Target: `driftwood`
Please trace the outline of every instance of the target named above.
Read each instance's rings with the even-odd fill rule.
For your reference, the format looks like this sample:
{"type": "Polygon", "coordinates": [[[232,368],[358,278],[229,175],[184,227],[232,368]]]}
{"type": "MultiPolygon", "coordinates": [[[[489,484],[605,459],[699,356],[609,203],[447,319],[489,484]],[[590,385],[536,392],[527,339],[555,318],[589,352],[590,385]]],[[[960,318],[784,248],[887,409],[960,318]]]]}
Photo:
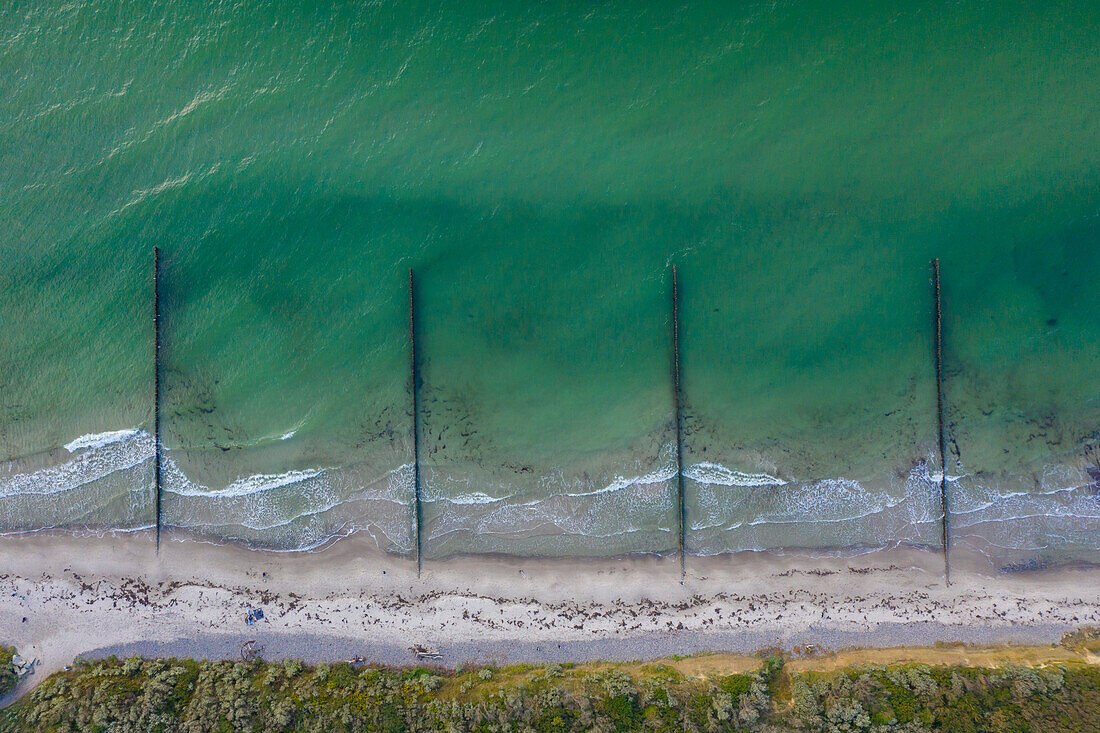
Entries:
{"type": "Polygon", "coordinates": [[[435,660],[442,659],[443,655],[434,648],[419,644],[414,644],[409,649],[416,657],[418,660],[431,659],[435,660]]]}
{"type": "Polygon", "coordinates": [[[242,662],[251,662],[261,655],[264,649],[263,645],[258,645],[256,640],[248,640],[241,643],[240,654],[242,662]]]}

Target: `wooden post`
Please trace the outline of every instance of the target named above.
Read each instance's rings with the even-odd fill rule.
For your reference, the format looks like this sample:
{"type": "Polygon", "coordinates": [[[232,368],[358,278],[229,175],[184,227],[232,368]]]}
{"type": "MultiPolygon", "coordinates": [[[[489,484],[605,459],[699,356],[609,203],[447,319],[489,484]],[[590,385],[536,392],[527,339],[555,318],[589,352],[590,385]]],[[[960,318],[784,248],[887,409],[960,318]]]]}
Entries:
{"type": "Polygon", "coordinates": [[[942,354],[942,314],[939,258],[934,258],[932,262],[935,310],[934,331],[934,353],[936,373],[938,438],[938,446],[941,475],[940,487],[942,515],[942,536],[946,585],[950,585],[949,548],[949,510],[946,475],[946,451],[944,421],[943,377],[942,354]]]}
{"type": "Polygon", "coordinates": [[[414,496],[415,540],[417,571],[417,576],[420,577],[422,566],[422,516],[420,474],[419,419],[419,408],[418,401],[419,379],[417,352],[414,274],[411,267],[409,273],[409,329],[410,351],[410,371],[412,398],[414,455],[414,496]]]}
{"type": "Polygon", "coordinates": [[[155,452],[154,460],[155,508],[155,525],[156,551],[159,555],[161,536],[162,510],[162,470],[160,404],[161,390],[161,328],[159,294],[160,268],[159,247],[154,247],[153,279],[154,329],[154,430],[155,452]]]}
{"type": "Polygon", "coordinates": [[[683,470],[683,454],[680,375],[678,297],[678,284],[676,266],[672,264],[672,330],[673,352],[673,391],[674,395],[677,473],[678,524],[679,532],[678,540],[680,556],[681,584],[683,584],[686,573],[686,533],[683,470]]]}

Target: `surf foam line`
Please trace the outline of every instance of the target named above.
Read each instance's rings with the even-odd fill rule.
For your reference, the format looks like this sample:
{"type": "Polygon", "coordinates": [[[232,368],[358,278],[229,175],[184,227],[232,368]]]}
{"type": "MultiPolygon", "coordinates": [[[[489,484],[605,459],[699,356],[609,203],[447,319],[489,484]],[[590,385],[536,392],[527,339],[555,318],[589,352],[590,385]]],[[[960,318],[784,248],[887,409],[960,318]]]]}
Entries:
{"type": "MultiPolygon", "coordinates": [[[[483,492],[472,492],[452,497],[446,497],[435,500],[438,501],[445,501],[452,504],[460,505],[489,504],[504,501],[512,496],[493,497],[483,492]]],[[[425,503],[429,503],[432,500],[426,500],[425,503]]]]}
{"type": "Polygon", "coordinates": [[[855,544],[839,546],[818,547],[800,546],[744,546],[733,549],[719,548],[708,550],[692,550],[690,554],[696,557],[713,557],[746,552],[784,557],[835,558],[860,557],[905,546],[927,549],[926,547],[902,540],[892,540],[876,544],[855,544]]]}
{"type": "MultiPolygon", "coordinates": [[[[169,524],[178,529],[200,533],[235,527],[246,535],[300,524],[305,535],[299,544],[287,533],[281,540],[298,544],[298,550],[325,544],[353,528],[396,538],[405,533],[395,522],[411,496],[411,462],[366,479],[342,466],[299,469],[278,473],[257,473],[237,478],[221,488],[203,486],[190,480],[170,456],[166,456],[166,494],[174,498],[169,524]],[[375,519],[376,506],[394,505],[375,519]],[[362,507],[340,514],[340,507],[362,507]]],[[[528,534],[536,527],[575,536],[610,537],[657,530],[645,527],[651,518],[664,522],[665,492],[647,489],[672,480],[677,470],[667,454],[663,465],[636,476],[616,476],[602,486],[582,487],[559,474],[542,477],[538,489],[544,496],[517,497],[509,492],[494,497],[463,480],[465,491],[453,497],[430,497],[427,503],[451,507],[438,518],[433,537],[473,530],[495,535],[528,534]],[[627,500],[622,528],[610,529],[593,503],[618,493],[627,500]]],[[[856,481],[842,478],[804,482],[765,473],[734,469],[706,460],[685,468],[685,477],[708,488],[700,515],[690,526],[691,531],[728,531],[770,525],[833,525],[860,521],[881,512],[911,510],[904,520],[913,525],[936,521],[921,491],[941,476],[926,463],[915,466],[906,478],[905,494],[866,489],[856,481]],[[732,513],[756,511],[756,515],[730,521],[732,513]],[[750,502],[760,500],[765,511],[754,510],[750,502]]],[[[103,485],[117,496],[130,492],[132,505],[151,489],[142,474],[126,475],[153,459],[153,436],[137,428],[83,434],[63,446],[69,455],[60,465],[0,477],[0,498],[62,495],[116,475],[120,486],[103,485]]],[[[1095,517],[1075,470],[1053,466],[1052,481],[1038,493],[1011,491],[999,495],[994,488],[959,485],[955,490],[960,529],[1002,522],[1047,524],[1095,517]],[[1082,491],[1081,499],[1065,506],[1050,504],[1053,498],[1082,491]]],[[[4,533],[55,530],[48,519],[42,527],[10,525],[4,533]]],[[[973,475],[946,476],[951,485],[973,475]]],[[[253,536],[243,541],[261,545],[264,538],[253,536]]],[[[94,504],[87,514],[95,517],[94,504]]]]}
{"type": "MultiPolygon", "coordinates": [[[[670,534],[674,532],[673,528],[663,527],[651,528],[629,527],[620,531],[605,533],[584,533],[565,530],[559,525],[547,520],[525,528],[524,532],[518,533],[508,530],[497,530],[478,527],[454,527],[431,534],[428,538],[432,540],[444,539],[449,536],[464,533],[468,534],[489,535],[505,538],[512,537],[536,536],[543,537],[547,536],[560,537],[582,537],[586,539],[609,539],[642,533],[655,533],[670,534]],[[540,530],[553,529],[559,530],[551,535],[540,534],[540,530]]],[[[661,554],[662,551],[642,550],[636,552],[642,554],[661,554]]]]}
{"type": "MultiPolygon", "coordinates": [[[[349,522],[343,524],[334,531],[321,537],[290,547],[282,547],[258,543],[253,539],[245,536],[235,535],[228,531],[220,536],[209,532],[205,533],[193,528],[168,527],[170,532],[169,541],[178,542],[193,542],[214,546],[221,546],[227,543],[238,544],[249,549],[257,549],[269,553],[285,554],[300,553],[314,553],[328,549],[340,541],[356,535],[366,535],[371,538],[379,551],[401,554],[408,554],[410,549],[379,525],[367,524],[361,525],[349,522]],[[389,546],[383,546],[380,537],[388,541],[389,546]]],[[[226,525],[225,530],[232,530],[236,525],[226,525]]]]}
{"type": "Polygon", "coordinates": [[[674,465],[667,465],[648,473],[638,476],[628,478],[617,475],[608,485],[602,488],[589,491],[573,492],[561,492],[558,496],[579,497],[590,496],[621,491],[637,486],[642,486],[656,484],[668,481],[675,477],[677,470],[674,465]]]}
{"type": "MultiPolygon", "coordinates": [[[[575,491],[560,489],[542,497],[526,500],[517,505],[530,506],[565,497],[576,498],[595,496],[623,491],[635,487],[657,484],[671,480],[676,474],[676,466],[667,465],[641,475],[632,477],[616,476],[605,486],[589,490],[575,491]]],[[[425,497],[424,503],[443,503],[459,505],[473,505],[498,503],[514,497],[513,492],[497,496],[493,496],[482,491],[470,491],[452,497],[436,495],[425,497]]],[[[559,486],[568,482],[562,477],[559,482],[559,486]]]]}
{"type": "Polygon", "coordinates": [[[712,485],[752,487],[773,486],[783,486],[789,483],[784,480],[765,473],[747,473],[728,468],[720,464],[709,462],[700,462],[688,467],[684,472],[685,477],[697,482],[712,485]]]}
{"type": "Polygon", "coordinates": [[[0,498],[9,498],[28,495],[48,496],[65,493],[76,490],[117,473],[133,469],[150,460],[151,456],[146,456],[133,462],[119,465],[107,472],[90,476],[84,479],[70,482],[64,481],[70,475],[60,467],[56,469],[48,469],[30,474],[18,474],[9,481],[0,481],[0,498]],[[50,479],[61,479],[55,483],[50,479]],[[44,482],[48,486],[41,486],[44,482]]]}
{"type": "Polygon", "coordinates": [[[295,470],[277,474],[255,474],[238,479],[221,489],[213,489],[191,482],[175,463],[169,460],[165,493],[171,500],[166,509],[166,527],[185,531],[190,536],[206,536],[217,540],[238,542],[246,546],[281,551],[313,551],[357,532],[367,532],[377,541],[383,536],[389,544],[388,551],[406,553],[409,544],[407,510],[410,505],[412,465],[406,463],[380,475],[360,478],[356,469],[340,467],[295,470]]]}
{"type": "MultiPolygon", "coordinates": [[[[222,489],[212,489],[187,481],[187,485],[182,487],[167,487],[164,491],[180,496],[212,498],[240,497],[269,492],[273,490],[300,483],[324,475],[326,469],[308,469],[306,470],[293,470],[278,474],[254,474],[235,480],[222,489]]],[[[183,477],[183,472],[176,468],[171,472],[183,477]]]]}
{"type": "Polygon", "coordinates": [[[64,448],[71,453],[88,449],[97,448],[138,436],[142,431],[135,429],[128,429],[84,435],[66,444],[64,448]]]}
{"type": "MultiPolygon", "coordinates": [[[[401,517],[409,503],[411,464],[404,464],[382,474],[361,477],[358,469],[318,467],[270,474],[259,473],[240,477],[222,488],[204,486],[189,479],[174,459],[164,456],[165,497],[172,497],[165,524],[192,535],[206,533],[219,540],[240,540],[249,545],[267,546],[262,533],[273,529],[272,541],[295,550],[308,550],[360,530],[389,539],[402,536],[401,517]],[[361,521],[347,508],[354,505],[364,508],[367,501],[373,508],[359,510],[361,521]],[[393,506],[380,512],[376,507],[393,506]]],[[[8,512],[0,511],[0,532],[7,534],[59,530],[79,535],[135,530],[132,520],[151,512],[152,488],[151,464],[155,453],[155,438],[144,430],[134,428],[84,434],[64,445],[68,455],[60,464],[32,471],[0,476],[0,500],[24,497],[21,504],[8,504],[8,512]],[[68,504],[84,506],[77,517],[70,517],[71,512],[56,510],[68,504]],[[125,518],[112,508],[120,499],[130,508],[125,518]],[[81,492],[69,500],[64,496],[73,491],[81,492]],[[94,493],[87,496],[83,487],[91,487],[94,493]]],[[[138,519],[137,524],[144,528],[148,520],[138,519]]]]}
{"type": "MultiPolygon", "coordinates": [[[[804,482],[789,481],[764,473],[747,473],[710,462],[702,462],[685,469],[685,477],[707,486],[726,486],[742,488],[768,488],[793,487],[800,493],[822,489],[844,488],[851,500],[859,500],[861,507],[858,513],[827,519],[798,519],[791,522],[824,521],[842,521],[864,517],[902,505],[913,499],[917,492],[911,489],[903,496],[893,496],[881,491],[866,490],[858,481],[843,478],[821,479],[804,482]],[[876,508],[866,510],[866,500],[869,496],[875,499],[876,508]]],[[[509,504],[509,508],[524,506],[530,507],[566,498],[586,498],[626,491],[632,488],[654,485],[669,481],[675,477],[677,468],[670,463],[647,473],[632,477],[615,476],[606,486],[585,491],[556,490],[547,495],[509,504]]],[[[425,503],[463,506],[499,504],[515,496],[509,492],[495,497],[483,491],[468,491],[454,496],[429,496],[425,503]]],[[[907,479],[918,482],[928,480],[927,473],[916,468],[907,479]]],[[[702,529],[707,527],[692,524],[692,529],[702,529]]],[[[567,484],[565,478],[559,478],[559,484],[567,484]]],[[[460,481],[468,487],[470,481],[460,481]]]]}
{"type": "MultiPolygon", "coordinates": [[[[432,515],[426,523],[428,541],[440,542],[456,536],[479,537],[522,542],[526,537],[538,541],[574,539],[595,540],[629,537],[648,534],[668,535],[671,531],[664,525],[672,508],[670,492],[665,490],[678,471],[667,450],[662,452],[665,462],[655,469],[633,476],[614,476],[603,486],[565,478],[562,470],[540,477],[537,487],[542,496],[506,494],[496,498],[483,491],[471,491],[473,480],[448,477],[442,483],[461,486],[465,490],[454,497],[430,495],[424,504],[433,508],[432,515]],[[609,500],[617,506],[612,512],[602,508],[609,500]],[[651,526],[655,521],[663,524],[659,529],[651,526]]],[[[486,552],[513,551],[497,546],[483,548],[486,552]]],[[[650,552],[648,548],[639,548],[638,552],[650,552]]]]}
{"type": "MultiPolygon", "coordinates": [[[[178,496],[217,499],[246,497],[304,483],[316,478],[322,478],[338,468],[297,469],[277,474],[252,474],[235,480],[222,489],[214,489],[192,482],[173,460],[167,458],[165,472],[176,485],[166,485],[165,492],[178,496]]],[[[412,464],[403,464],[381,475],[370,478],[363,482],[364,487],[373,486],[387,479],[392,480],[411,470],[412,464]]],[[[392,498],[394,502],[408,504],[399,498],[392,498]]]]}
{"type": "Polygon", "coordinates": [[[154,529],[156,524],[151,523],[129,527],[95,528],[84,527],[78,528],[68,528],[57,526],[53,526],[30,529],[0,530],[0,536],[17,536],[56,531],[63,532],[67,535],[82,538],[101,538],[109,536],[132,534],[154,529]]]}
{"type": "Polygon", "coordinates": [[[885,526],[915,528],[943,519],[932,505],[930,489],[933,483],[925,463],[914,466],[901,484],[890,479],[884,488],[869,488],[854,479],[836,478],[807,481],[786,480],[765,474],[753,474],[732,470],[718,464],[706,464],[703,471],[692,473],[709,481],[698,481],[697,514],[691,525],[692,532],[725,532],[787,525],[811,528],[815,526],[861,525],[877,515],[887,518],[885,526]]]}
{"type": "Polygon", "coordinates": [[[84,435],[66,444],[65,449],[73,455],[62,463],[35,471],[0,477],[0,498],[11,498],[23,495],[57,495],[77,490],[94,482],[106,479],[113,475],[134,469],[153,458],[154,449],[152,437],[146,432],[139,430],[123,430],[84,435]]]}

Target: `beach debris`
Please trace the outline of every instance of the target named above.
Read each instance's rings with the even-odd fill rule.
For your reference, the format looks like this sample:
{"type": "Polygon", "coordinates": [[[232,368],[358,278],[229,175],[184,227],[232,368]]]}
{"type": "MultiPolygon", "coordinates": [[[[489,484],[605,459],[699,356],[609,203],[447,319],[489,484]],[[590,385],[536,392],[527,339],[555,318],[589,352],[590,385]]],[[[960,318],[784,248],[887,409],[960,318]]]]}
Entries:
{"type": "Polygon", "coordinates": [[[357,665],[362,664],[366,662],[365,658],[361,656],[355,656],[355,657],[345,660],[345,662],[351,665],[357,665]]]}
{"type": "Polygon", "coordinates": [[[258,645],[256,640],[247,640],[242,643],[240,651],[241,660],[244,662],[250,662],[256,659],[263,652],[264,648],[262,645],[258,645]]]}
{"type": "Polygon", "coordinates": [[[426,646],[421,644],[414,644],[408,649],[414,654],[418,660],[432,659],[435,660],[442,659],[443,655],[433,647],[426,646]]]}
{"type": "Polygon", "coordinates": [[[246,614],[246,624],[251,626],[264,618],[264,613],[262,608],[250,608],[246,614]]]}

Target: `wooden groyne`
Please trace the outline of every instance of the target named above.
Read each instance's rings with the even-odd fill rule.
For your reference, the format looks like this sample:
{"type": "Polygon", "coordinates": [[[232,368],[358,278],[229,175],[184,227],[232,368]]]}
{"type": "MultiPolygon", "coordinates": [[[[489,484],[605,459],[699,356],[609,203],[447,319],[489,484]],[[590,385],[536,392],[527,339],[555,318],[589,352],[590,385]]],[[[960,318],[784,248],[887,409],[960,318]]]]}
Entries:
{"type": "Polygon", "coordinates": [[[155,451],[154,460],[155,510],[155,527],[156,551],[159,555],[162,518],[162,485],[161,432],[160,408],[161,386],[161,328],[159,286],[160,282],[160,266],[159,247],[153,247],[153,314],[154,336],[154,433],[155,451]]]}
{"type": "Polygon", "coordinates": [[[416,331],[415,290],[414,272],[410,267],[409,272],[409,331],[410,353],[410,374],[412,399],[414,458],[414,511],[417,576],[421,575],[422,561],[422,518],[420,472],[419,409],[418,401],[419,383],[416,331]]]}
{"type": "Polygon", "coordinates": [[[947,492],[946,455],[944,416],[942,338],[942,308],[939,258],[934,258],[932,262],[935,311],[934,328],[934,353],[936,376],[938,437],[938,448],[941,473],[940,487],[942,516],[942,538],[944,558],[945,581],[950,586],[949,545],[949,508],[947,492]]]}
{"type": "Polygon", "coordinates": [[[677,468],[678,538],[681,572],[681,585],[686,574],[686,534],[683,465],[683,442],[682,438],[681,391],[679,345],[678,283],[676,266],[672,264],[672,331],[673,353],[673,388],[674,400],[677,468]]]}

